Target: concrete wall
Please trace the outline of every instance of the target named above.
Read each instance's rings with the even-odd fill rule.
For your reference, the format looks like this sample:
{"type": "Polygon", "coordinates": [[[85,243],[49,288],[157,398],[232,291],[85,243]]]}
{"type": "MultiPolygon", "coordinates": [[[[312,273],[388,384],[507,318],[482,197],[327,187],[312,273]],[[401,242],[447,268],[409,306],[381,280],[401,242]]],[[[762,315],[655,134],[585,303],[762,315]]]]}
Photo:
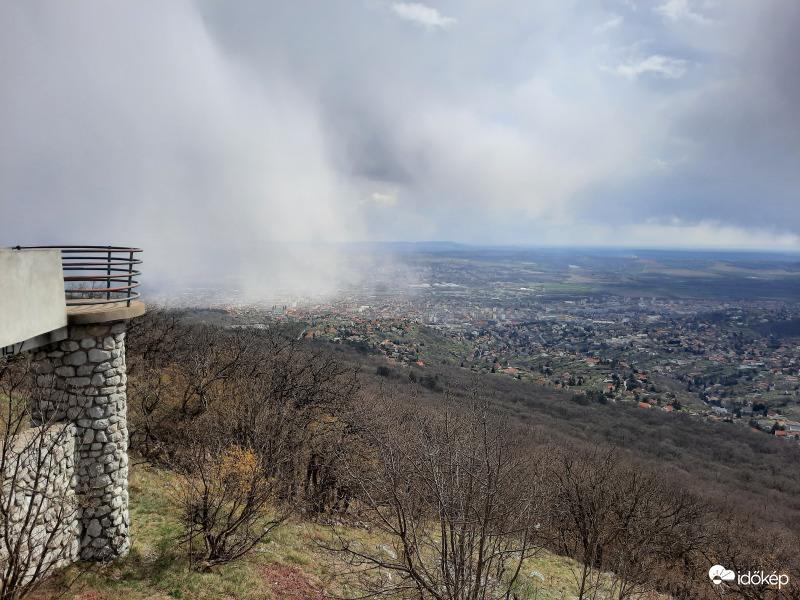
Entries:
{"type": "Polygon", "coordinates": [[[4,581],[24,585],[34,577],[39,578],[78,559],[80,535],[77,504],[75,500],[75,425],[62,423],[45,429],[39,428],[32,429],[10,439],[7,445],[0,442],[0,473],[2,480],[0,491],[0,576],[4,581]]]}
{"type": "Polygon", "coordinates": [[[60,250],[14,250],[4,248],[0,250],[0,349],[66,326],[67,322],[61,255],[60,250]]]}

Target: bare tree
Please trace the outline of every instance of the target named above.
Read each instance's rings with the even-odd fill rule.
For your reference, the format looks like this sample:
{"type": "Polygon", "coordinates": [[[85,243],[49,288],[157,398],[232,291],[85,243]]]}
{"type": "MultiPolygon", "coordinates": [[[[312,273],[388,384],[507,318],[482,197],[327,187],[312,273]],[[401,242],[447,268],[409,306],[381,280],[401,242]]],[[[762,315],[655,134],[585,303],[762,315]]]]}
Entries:
{"type": "Polygon", "coordinates": [[[50,421],[31,429],[28,409],[31,404],[38,405],[38,413],[58,415],[58,395],[45,386],[30,386],[30,364],[28,355],[0,359],[0,473],[2,480],[0,491],[0,600],[16,600],[29,594],[56,569],[76,559],[78,550],[77,502],[71,485],[74,474],[73,438],[75,430],[69,424],[50,421]]]}
{"type": "Polygon", "coordinates": [[[713,564],[720,564],[737,574],[736,579],[713,586],[707,583],[708,598],[738,597],[747,600],[776,600],[800,598],[800,556],[797,551],[800,540],[795,532],[773,521],[754,519],[736,506],[722,504],[717,519],[710,523],[712,538],[707,550],[705,568],[713,564]],[[784,576],[779,590],[770,577],[784,576]],[[738,575],[750,574],[743,583],[738,575]],[[768,579],[764,580],[763,573],[768,579]]]}
{"type": "Polygon", "coordinates": [[[186,542],[202,542],[199,566],[204,569],[240,558],[277,526],[281,525],[298,501],[309,500],[313,510],[323,511],[342,502],[345,489],[340,486],[336,468],[339,447],[348,437],[346,423],[337,416],[358,391],[357,368],[341,360],[326,348],[306,342],[288,328],[258,329],[187,325],[174,315],[156,311],[130,334],[128,353],[132,355],[129,381],[135,442],[149,459],[178,467],[182,478],[176,498],[181,510],[186,542]]]}
{"type": "Polygon", "coordinates": [[[613,482],[617,463],[617,455],[612,451],[603,452],[596,449],[591,452],[575,452],[567,450],[556,450],[548,475],[551,504],[548,532],[552,535],[558,551],[576,560],[580,568],[573,569],[578,591],[578,599],[590,598],[599,593],[605,583],[603,575],[604,554],[622,532],[618,527],[613,514],[617,497],[613,482]]]}
{"type": "Polygon", "coordinates": [[[168,313],[154,312],[153,317],[129,334],[129,353],[132,364],[129,374],[130,420],[133,428],[132,441],[149,459],[170,462],[181,449],[197,441],[197,436],[207,433],[214,439],[226,438],[240,447],[250,448],[259,455],[260,464],[282,484],[281,496],[306,497],[314,510],[324,510],[342,499],[336,471],[337,446],[348,434],[337,415],[356,398],[359,387],[356,367],[337,357],[330,349],[298,338],[297,332],[285,327],[276,327],[265,330],[246,328],[226,329],[210,326],[188,326],[168,313]]]}
{"type": "MultiPolygon", "coordinates": [[[[612,595],[621,600],[637,596],[662,584],[661,576],[666,567],[681,569],[684,579],[687,565],[696,565],[709,541],[707,522],[712,516],[708,503],[681,488],[662,473],[623,459],[615,449],[598,447],[588,450],[554,449],[547,479],[551,501],[548,530],[554,549],[576,560],[578,565],[573,571],[580,600],[612,595]]],[[[708,566],[699,566],[700,572],[707,570],[708,566]]]]}
{"type": "Polygon", "coordinates": [[[538,532],[541,515],[541,483],[529,454],[503,428],[493,425],[485,403],[474,397],[468,409],[458,412],[451,407],[433,411],[384,403],[368,417],[364,428],[365,450],[361,457],[348,456],[349,481],[376,528],[392,536],[392,547],[369,548],[367,544],[338,536],[335,549],[345,552],[361,572],[364,588],[375,594],[415,593],[416,597],[443,600],[469,600],[512,599],[521,584],[523,564],[541,548],[538,532]]]}

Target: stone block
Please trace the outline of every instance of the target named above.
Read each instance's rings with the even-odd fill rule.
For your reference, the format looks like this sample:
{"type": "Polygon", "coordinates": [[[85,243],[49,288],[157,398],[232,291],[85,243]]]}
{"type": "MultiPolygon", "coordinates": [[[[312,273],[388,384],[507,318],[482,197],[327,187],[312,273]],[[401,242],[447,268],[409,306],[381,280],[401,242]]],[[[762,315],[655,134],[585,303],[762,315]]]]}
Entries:
{"type": "Polygon", "coordinates": [[[65,352],[73,352],[80,347],[77,341],[71,340],[65,340],[60,343],[60,349],[65,352]]]}
{"type": "Polygon", "coordinates": [[[103,474],[95,478],[91,483],[91,487],[94,489],[101,489],[107,486],[111,485],[112,481],[111,477],[107,474],[103,474]]]}
{"type": "Polygon", "coordinates": [[[89,561],[95,559],[95,550],[89,546],[84,546],[81,550],[80,555],[81,559],[89,561]]]}
{"type": "Polygon", "coordinates": [[[65,365],[78,366],[85,364],[87,361],[87,354],[83,351],[78,351],[67,355],[63,358],[63,362],[65,365]]]}
{"type": "Polygon", "coordinates": [[[102,387],[107,379],[100,373],[96,373],[92,376],[91,380],[91,384],[96,387],[102,387]]]}
{"type": "Polygon", "coordinates": [[[43,360],[32,363],[32,368],[33,372],[39,374],[48,374],[54,372],[54,367],[51,361],[43,360]]]}
{"type": "Polygon", "coordinates": [[[111,363],[109,362],[103,362],[98,365],[94,367],[95,372],[101,373],[111,368],[111,363]]]}
{"type": "Polygon", "coordinates": [[[108,350],[112,350],[116,348],[116,342],[113,336],[107,336],[103,341],[103,349],[108,350]]]}
{"type": "Polygon", "coordinates": [[[96,339],[92,337],[87,337],[83,339],[82,339],[80,343],[80,346],[85,349],[94,348],[96,345],[96,339]]]}
{"type": "Polygon", "coordinates": [[[77,368],[76,373],[79,376],[87,376],[91,375],[94,369],[93,365],[89,364],[85,364],[77,368]]]}
{"type": "Polygon", "coordinates": [[[61,366],[55,369],[55,373],[61,377],[70,378],[75,376],[76,374],[75,368],[71,366],[61,366]]]}
{"type": "Polygon", "coordinates": [[[89,349],[88,357],[91,362],[96,363],[100,363],[111,359],[111,353],[108,351],[95,348],[90,350],[89,349]]]}
{"type": "Polygon", "coordinates": [[[124,322],[119,322],[111,326],[110,331],[113,334],[122,334],[124,333],[126,328],[124,322]]]}
{"type": "Polygon", "coordinates": [[[86,327],[87,334],[96,338],[103,336],[109,333],[110,329],[108,325],[97,324],[86,327]]]}
{"type": "Polygon", "coordinates": [[[110,424],[108,420],[109,419],[97,419],[92,423],[91,427],[96,430],[102,430],[106,429],[109,425],[110,424]]]}
{"type": "Polygon", "coordinates": [[[99,550],[98,552],[95,552],[95,558],[101,558],[107,557],[111,555],[111,551],[107,546],[107,540],[103,538],[96,538],[91,542],[91,546],[99,550]]]}
{"type": "Polygon", "coordinates": [[[95,538],[101,535],[102,531],[102,527],[99,520],[95,518],[91,519],[86,531],[87,535],[91,537],[95,538]]]}

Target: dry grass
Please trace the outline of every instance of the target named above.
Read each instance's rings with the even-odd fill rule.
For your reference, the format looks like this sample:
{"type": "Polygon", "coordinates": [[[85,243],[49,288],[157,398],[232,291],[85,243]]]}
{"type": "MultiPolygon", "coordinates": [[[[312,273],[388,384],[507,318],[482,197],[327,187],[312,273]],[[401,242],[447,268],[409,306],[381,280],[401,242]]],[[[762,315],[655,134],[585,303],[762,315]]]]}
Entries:
{"type": "MultiPolygon", "coordinates": [[[[329,526],[297,519],[289,522],[242,560],[202,573],[191,567],[185,551],[175,541],[180,528],[172,498],[176,477],[169,471],[135,464],[131,469],[130,481],[131,553],[109,564],[79,563],[67,568],[49,581],[31,597],[37,600],[154,600],[158,599],[225,600],[237,599],[250,600],[269,598],[293,600],[321,600],[334,597],[353,598],[359,595],[354,578],[348,576],[350,568],[342,558],[323,549],[319,542],[331,538],[329,526]]],[[[576,593],[568,559],[543,552],[526,563],[520,596],[538,600],[563,600],[576,593]]],[[[391,545],[390,541],[374,530],[337,525],[337,530],[358,539],[361,543],[391,545]]]]}

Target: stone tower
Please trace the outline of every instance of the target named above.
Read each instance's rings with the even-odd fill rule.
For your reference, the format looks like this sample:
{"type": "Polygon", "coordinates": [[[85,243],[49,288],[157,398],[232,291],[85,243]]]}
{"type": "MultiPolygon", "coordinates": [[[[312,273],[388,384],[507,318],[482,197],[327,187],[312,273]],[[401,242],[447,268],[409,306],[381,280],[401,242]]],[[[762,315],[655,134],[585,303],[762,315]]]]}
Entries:
{"type": "MultiPolygon", "coordinates": [[[[48,392],[31,407],[32,425],[69,421],[75,426],[75,494],[78,504],[80,559],[108,560],[126,553],[129,549],[128,518],[128,447],[125,345],[126,322],[145,313],[145,307],[132,289],[139,284],[132,278],[139,274],[132,266],[141,262],[133,258],[138,249],[106,247],[61,247],[47,250],[60,251],[59,263],[63,260],[64,273],[61,282],[61,308],[65,313],[65,325],[48,331],[37,331],[35,336],[11,345],[11,352],[31,350],[37,387],[48,392]],[[75,282],[89,285],[91,289],[74,289],[75,282]],[[66,281],[66,302],[62,292],[66,281]]],[[[55,321],[36,315],[33,322],[48,322],[47,328],[55,321]]],[[[15,255],[29,254],[28,249],[17,249],[15,255]]],[[[37,254],[47,251],[42,249],[31,250],[37,254]]],[[[34,262],[43,260],[43,253],[34,262]]]]}

